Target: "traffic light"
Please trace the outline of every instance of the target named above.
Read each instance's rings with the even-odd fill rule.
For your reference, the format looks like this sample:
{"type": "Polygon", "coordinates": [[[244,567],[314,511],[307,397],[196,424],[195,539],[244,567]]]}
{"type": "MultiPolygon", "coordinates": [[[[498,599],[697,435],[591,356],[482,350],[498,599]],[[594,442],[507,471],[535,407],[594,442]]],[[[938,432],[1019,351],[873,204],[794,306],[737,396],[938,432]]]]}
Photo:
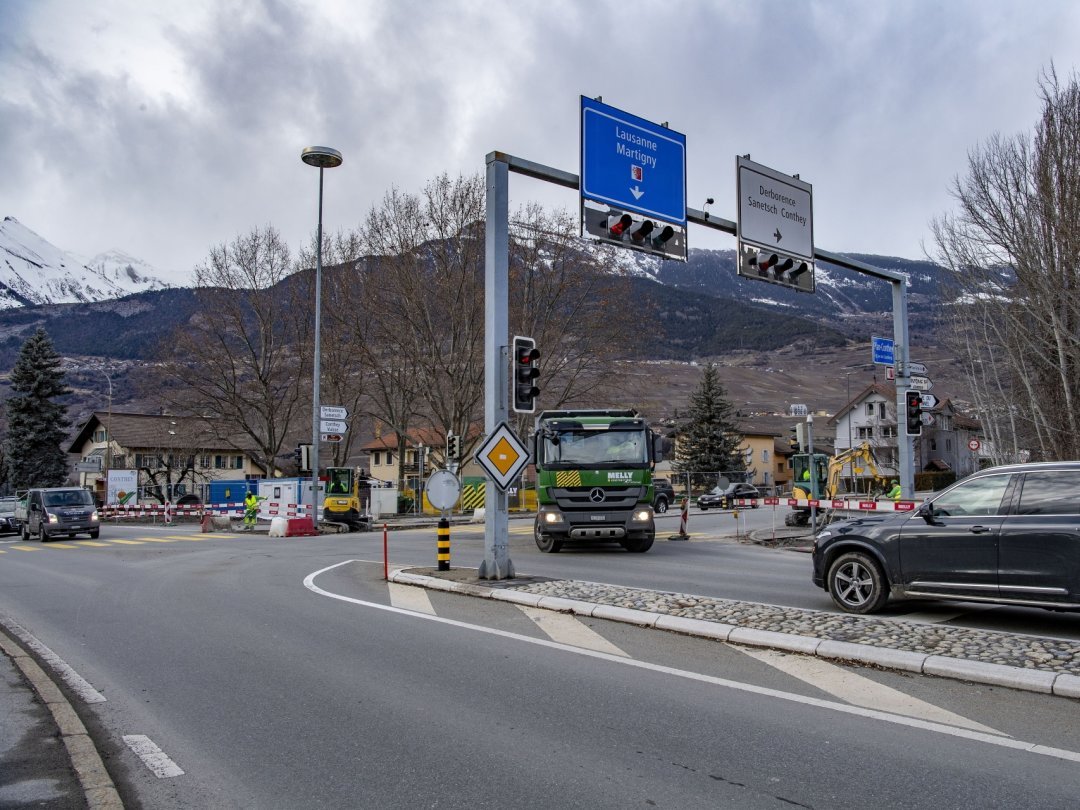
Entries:
{"type": "Polygon", "coordinates": [[[459,435],[449,434],[447,437],[447,445],[446,456],[447,460],[456,460],[460,458],[461,452],[461,438],[459,435]]]}
{"type": "Polygon", "coordinates": [[[512,362],[513,384],[512,409],[519,413],[535,413],[535,400],[541,391],[535,381],[540,373],[538,366],[540,352],[535,346],[535,341],[530,337],[514,336],[513,341],[513,351],[512,362]]]}
{"type": "Polygon", "coordinates": [[[297,446],[291,455],[298,469],[300,469],[303,458],[303,454],[300,446],[297,446]]]}
{"type": "Polygon", "coordinates": [[[912,436],[919,436],[922,432],[922,413],[921,409],[922,401],[921,393],[916,390],[907,390],[905,396],[905,408],[906,430],[907,435],[912,436]]]}
{"type": "Polygon", "coordinates": [[[794,451],[801,452],[805,452],[807,448],[806,435],[806,424],[800,422],[790,428],[789,444],[789,448],[794,451]]]}
{"type": "Polygon", "coordinates": [[[815,288],[814,263],[801,258],[774,251],[740,243],[737,273],[742,276],[770,282],[799,291],[813,293],[815,288]]]}
{"type": "Polygon", "coordinates": [[[662,222],[605,205],[590,203],[589,207],[583,203],[581,211],[582,219],[582,235],[588,235],[610,244],[615,244],[664,258],[687,261],[686,227],[662,222]]]}

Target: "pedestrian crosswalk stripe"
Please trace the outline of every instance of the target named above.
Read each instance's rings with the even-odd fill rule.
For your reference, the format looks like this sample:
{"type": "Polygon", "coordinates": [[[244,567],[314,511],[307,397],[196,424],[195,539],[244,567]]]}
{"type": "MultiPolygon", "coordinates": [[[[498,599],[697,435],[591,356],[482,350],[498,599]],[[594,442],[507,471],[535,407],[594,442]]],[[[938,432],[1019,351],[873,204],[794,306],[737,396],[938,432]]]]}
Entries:
{"type": "Polygon", "coordinates": [[[78,547],[74,545],[62,543],[51,543],[47,546],[50,548],[67,549],[77,549],[78,547]]]}
{"type": "Polygon", "coordinates": [[[434,615],[435,611],[429,599],[427,591],[423,588],[395,583],[388,583],[391,605],[402,609],[434,615]]]}
{"type": "Polygon", "coordinates": [[[15,550],[26,551],[41,551],[43,548],[36,546],[32,546],[14,545],[10,547],[15,550]]]}
{"type": "Polygon", "coordinates": [[[108,544],[117,544],[132,545],[143,544],[143,541],[139,540],[112,539],[111,539],[105,542],[108,544]]]}
{"type": "Polygon", "coordinates": [[[76,541],[77,545],[83,546],[96,547],[105,547],[109,545],[103,542],[93,541],[76,541]]]}
{"type": "Polygon", "coordinates": [[[626,653],[572,615],[520,605],[516,606],[537,625],[552,641],[573,646],[619,656],[628,657],[626,653]]]}
{"type": "Polygon", "coordinates": [[[138,539],[146,542],[163,543],[172,543],[177,541],[175,539],[167,538],[142,537],[138,539]]]}
{"type": "Polygon", "coordinates": [[[185,536],[178,536],[169,536],[169,539],[176,540],[191,541],[196,542],[200,541],[204,541],[211,538],[208,536],[191,535],[185,536]]]}
{"type": "Polygon", "coordinates": [[[769,650],[728,645],[751,657],[853,705],[963,728],[983,733],[1007,736],[996,730],[904,693],[820,658],[769,650]]]}

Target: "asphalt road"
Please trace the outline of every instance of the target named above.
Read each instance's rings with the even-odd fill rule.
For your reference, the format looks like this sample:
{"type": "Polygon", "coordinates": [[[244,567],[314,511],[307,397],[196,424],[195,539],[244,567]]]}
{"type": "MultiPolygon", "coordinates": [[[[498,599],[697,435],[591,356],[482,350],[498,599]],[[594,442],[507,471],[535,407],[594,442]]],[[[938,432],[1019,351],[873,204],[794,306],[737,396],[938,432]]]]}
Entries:
{"type": "MultiPolygon", "coordinates": [[[[109,527],[100,545],[0,543],[0,612],[29,630],[107,698],[106,703],[79,705],[129,806],[161,808],[480,807],[564,808],[1017,807],[1073,807],[1080,784],[1077,701],[957,682],[845,667],[596,620],[530,613],[511,605],[388,585],[382,579],[382,537],[378,533],[307,538],[189,534],[190,530],[109,527]],[[183,774],[159,777],[123,742],[123,735],[148,736],[183,774]]],[[[805,555],[718,542],[660,543],[645,556],[599,548],[542,556],[515,522],[511,550],[517,569],[691,591],[708,582],[721,591],[750,578],[780,593],[794,582],[813,599],[805,555]]],[[[393,564],[434,564],[434,534],[430,532],[394,532],[387,539],[393,564]]],[[[454,565],[476,564],[483,544],[458,529],[453,545],[454,565]]]]}

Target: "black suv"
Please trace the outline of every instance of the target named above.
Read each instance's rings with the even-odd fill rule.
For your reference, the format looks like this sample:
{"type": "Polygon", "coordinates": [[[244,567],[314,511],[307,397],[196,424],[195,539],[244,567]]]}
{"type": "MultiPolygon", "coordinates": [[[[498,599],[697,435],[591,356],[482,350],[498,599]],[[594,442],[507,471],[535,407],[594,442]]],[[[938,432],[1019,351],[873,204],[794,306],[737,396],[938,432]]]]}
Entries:
{"type": "Polygon", "coordinates": [[[662,514],[667,512],[670,505],[675,502],[674,490],[669,480],[665,478],[653,478],[652,481],[654,492],[653,507],[656,513],[662,514]]]}
{"type": "Polygon", "coordinates": [[[815,537],[813,556],[813,583],[829,592],[836,605],[849,613],[872,613],[882,608],[890,596],[946,599],[1013,604],[1064,610],[1080,610],[1080,461],[994,467],[971,475],[921,505],[913,512],[866,516],[828,526],[815,537]]]}
{"type": "MultiPolygon", "coordinates": [[[[757,488],[750,483],[732,483],[722,489],[718,487],[699,497],[697,501],[698,506],[704,511],[710,508],[728,509],[733,507],[735,499],[760,499],[760,494],[757,488]]],[[[751,508],[757,508],[757,502],[751,504],[751,508]]]]}

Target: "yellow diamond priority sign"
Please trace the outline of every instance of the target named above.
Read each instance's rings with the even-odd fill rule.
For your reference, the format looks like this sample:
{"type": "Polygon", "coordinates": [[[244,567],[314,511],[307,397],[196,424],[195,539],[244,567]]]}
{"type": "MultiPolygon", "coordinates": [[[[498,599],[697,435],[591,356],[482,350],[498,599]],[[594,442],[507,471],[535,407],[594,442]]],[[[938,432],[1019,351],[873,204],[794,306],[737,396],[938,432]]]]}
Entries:
{"type": "Polygon", "coordinates": [[[527,448],[504,421],[487,438],[477,452],[475,458],[491,477],[500,489],[506,490],[516,479],[528,462],[529,456],[527,448]]]}

